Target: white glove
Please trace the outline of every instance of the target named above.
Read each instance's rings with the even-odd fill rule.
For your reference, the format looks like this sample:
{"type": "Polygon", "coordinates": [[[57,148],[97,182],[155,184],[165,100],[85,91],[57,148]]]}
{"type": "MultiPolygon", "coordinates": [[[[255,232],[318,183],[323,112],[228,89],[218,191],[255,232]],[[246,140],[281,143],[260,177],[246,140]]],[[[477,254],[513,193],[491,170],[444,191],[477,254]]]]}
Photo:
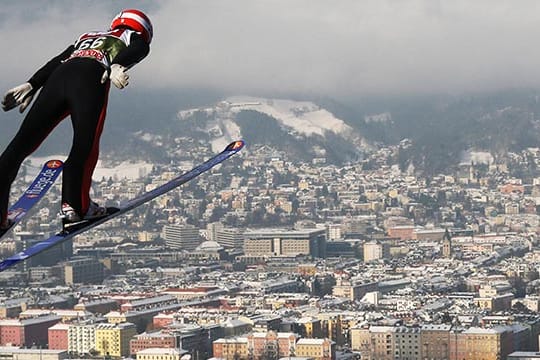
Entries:
{"type": "Polygon", "coordinates": [[[117,88],[122,89],[129,84],[128,79],[129,81],[129,75],[125,72],[129,69],[121,65],[117,64],[111,64],[110,70],[106,70],[103,74],[101,82],[104,83],[109,79],[117,88]]]}
{"type": "Polygon", "coordinates": [[[20,105],[19,112],[23,113],[33,99],[34,93],[32,92],[33,88],[31,84],[28,82],[11,89],[5,94],[1,103],[4,111],[8,111],[20,105]]]}

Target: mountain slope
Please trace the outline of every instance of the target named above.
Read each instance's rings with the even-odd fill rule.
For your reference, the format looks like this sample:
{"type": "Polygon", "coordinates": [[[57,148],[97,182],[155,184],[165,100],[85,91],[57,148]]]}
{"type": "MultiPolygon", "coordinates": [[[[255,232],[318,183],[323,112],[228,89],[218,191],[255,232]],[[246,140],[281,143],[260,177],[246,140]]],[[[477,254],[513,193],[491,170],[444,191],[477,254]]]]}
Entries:
{"type": "Polygon", "coordinates": [[[310,161],[314,158],[323,158],[332,163],[341,163],[358,158],[367,148],[367,143],[360,134],[342,120],[337,118],[329,112],[313,103],[288,100],[267,99],[248,97],[233,97],[220,102],[212,107],[185,110],[178,112],[178,118],[181,124],[182,131],[206,136],[216,151],[229,142],[237,138],[242,138],[249,144],[263,144],[277,147],[289,153],[299,160],[310,161]]]}
{"type": "Polygon", "coordinates": [[[467,157],[467,152],[485,152],[490,154],[496,162],[505,162],[510,152],[518,153],[529,147],[538,147],[540,139],[540,97],[536,91],[519,90],[487,94],[478,94],[474,96],[441,96],[379,100],[372,103],[366,103],[356,109],[361,115],[362,121],[347,121],[364,134],[370,141],[387,145],[399,143],[402,139],[409,139],[411,144],[401,158],[407,161],[400,165],[405,169],[410,163],[417,169],[430,174],[434,174],[451,170],[467,157]]]}

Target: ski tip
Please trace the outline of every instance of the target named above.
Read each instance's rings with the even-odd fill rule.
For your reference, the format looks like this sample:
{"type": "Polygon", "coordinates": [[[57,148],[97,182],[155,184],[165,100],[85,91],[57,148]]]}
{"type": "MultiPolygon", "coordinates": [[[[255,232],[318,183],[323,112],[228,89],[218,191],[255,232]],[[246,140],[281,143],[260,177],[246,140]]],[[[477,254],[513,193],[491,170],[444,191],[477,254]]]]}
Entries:
{"type": "Polygon", "coordinates": [[[51,159],[53,160],[49,160],[45,163],[45,167],[46,167],[50,169],[57,169],[62,167],[64,163],[63,162],[63,161],[55,159],[51,159]]]}
{"type": "Polygon", "coordinates": [[[238,140],[229,144],[225,149],[225,151],[239,151],[244,147],[245,143],[243,140],[238,140]]]}

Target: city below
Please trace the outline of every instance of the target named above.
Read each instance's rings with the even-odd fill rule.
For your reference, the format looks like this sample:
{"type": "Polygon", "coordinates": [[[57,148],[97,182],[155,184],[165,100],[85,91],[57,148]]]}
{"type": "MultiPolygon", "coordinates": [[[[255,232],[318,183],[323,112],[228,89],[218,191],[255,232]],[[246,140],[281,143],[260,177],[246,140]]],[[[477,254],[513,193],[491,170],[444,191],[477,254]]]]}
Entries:
{"type": "MultiPolygon", "coordinates": [[[[28,260],[0,274],[0,359],[126,359],[149,360],[203,359],[302,359],[461,360],[540,359],[540,240],[540,148],[509,155],[505,161],[470,162],[444,173],[427,177],[399,169],[396,163],[400,146],[381,148],[355,163],[339,166],[328,163],[323,151],[309,163],[292,160],[287,151],[249,143],[244,150],[216,168],[173,191],[28,260]]],[[[183,154],[178,162],[156,163],[138,170],[139,178],[116,176],[94,179],[92,200],[113,207],[171,180],[213,154],[210,145],[188,138],[178,138],[169,152],[183,154]]],[[[3,259],[59,231],[61,177],[32,213],[0,242],[0,253],[3,259]]],[[[28,177],[20,176],[12,190],[12,200],[28,186],[28,177]]]]}

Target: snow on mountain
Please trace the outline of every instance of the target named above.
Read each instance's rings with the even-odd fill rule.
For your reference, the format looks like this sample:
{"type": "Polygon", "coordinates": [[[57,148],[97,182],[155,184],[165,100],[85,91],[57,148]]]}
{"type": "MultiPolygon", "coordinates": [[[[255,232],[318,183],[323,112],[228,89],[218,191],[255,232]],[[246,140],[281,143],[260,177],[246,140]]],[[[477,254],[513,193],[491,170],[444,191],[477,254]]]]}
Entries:
{"type": "Polygon", "coordinates": [[[249,110],[256,111],[276,119],[281,126],[293,134],[305,136],[319,135],[324,137],[328,131],[338,135],[349,136],[353,129],[342,120],[337,118],[330,112],[311,102],[279,99],[269,99],[245,96],[234,96],[221,101],[212,107],[197,109],[183,110],[178,112],[178,119],[185,120],[190,118],[199,111],[213,117],[216,121],[208,125],[207,132],[212,135],[212,146],[215,151],[223,148],[229,142],[242,137],[241,128],[236,124],[235,120],[238,113],[249,110]]]}
{"type": "Polygon", "coordinates": [[[322,136],[327,131],[331,131],[338,134],[352,130],[349,126],[326,110],[311,102],[301,102],[289,100],[271,99],[266,99],[251,97],[230,97],[225,102],[229,104],[231,112],[238,112],[244,110],[254,110],[268,115],[276,119],[286,126],[290,127],[300,134],[309,135],[317,134],[322,136]]]}

